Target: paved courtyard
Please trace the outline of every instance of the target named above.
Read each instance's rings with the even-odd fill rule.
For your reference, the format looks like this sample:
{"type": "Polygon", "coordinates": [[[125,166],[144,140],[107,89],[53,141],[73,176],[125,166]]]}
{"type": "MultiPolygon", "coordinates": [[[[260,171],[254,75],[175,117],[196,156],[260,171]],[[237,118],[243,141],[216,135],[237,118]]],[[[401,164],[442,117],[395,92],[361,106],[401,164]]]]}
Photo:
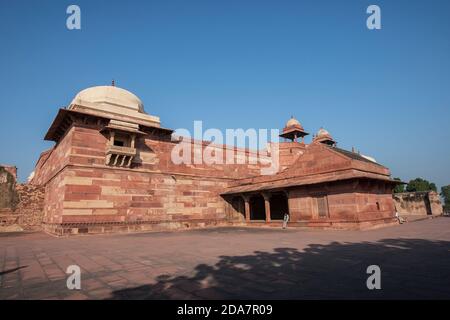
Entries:
{"type": "Polygon", "coordinates": [[[0,233],[0,299],[226,299],[230,298],[291,299],[345,299],[366,298],[370,299],[391,298],[450,298],[450,218],[439,218],[369,231],[316,231],[240,228],[225,228],[167,233],[151,233],[87,236],[56,238],[43,233],[0,233]],[[81,269],[81,290],[67,290],[65,269],[70,265],[78,265],[81,269]],[[368,290],[366,286],[368,265],[378,265],[381,269],[381,290],[368,290]]]}

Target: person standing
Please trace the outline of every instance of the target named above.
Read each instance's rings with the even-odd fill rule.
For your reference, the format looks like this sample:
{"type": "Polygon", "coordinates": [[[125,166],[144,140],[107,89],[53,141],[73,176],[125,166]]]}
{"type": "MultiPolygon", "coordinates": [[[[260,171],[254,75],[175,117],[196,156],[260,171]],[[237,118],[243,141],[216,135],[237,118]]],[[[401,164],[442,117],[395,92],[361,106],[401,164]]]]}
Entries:
{"type": "Polygon", "coordinates": [[[287,225],[289,221],[290,217],[288,213],[285,213],[283,219],[283,229],[286,229],[287,227],[287,225]]]}

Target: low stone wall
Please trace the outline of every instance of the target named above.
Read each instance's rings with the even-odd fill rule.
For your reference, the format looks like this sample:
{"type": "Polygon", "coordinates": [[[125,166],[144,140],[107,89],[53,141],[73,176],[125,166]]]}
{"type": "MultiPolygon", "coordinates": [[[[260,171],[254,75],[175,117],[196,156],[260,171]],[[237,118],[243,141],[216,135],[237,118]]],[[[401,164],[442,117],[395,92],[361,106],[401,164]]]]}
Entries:
{"type": "Polygon", "coordinates": [[[443,209],[439,196],[436,192],[431,191],[429,192],[415,192],[397,193],[393,195],[396,210],[400,215],[423,216],[442,215],[443,209]]]}

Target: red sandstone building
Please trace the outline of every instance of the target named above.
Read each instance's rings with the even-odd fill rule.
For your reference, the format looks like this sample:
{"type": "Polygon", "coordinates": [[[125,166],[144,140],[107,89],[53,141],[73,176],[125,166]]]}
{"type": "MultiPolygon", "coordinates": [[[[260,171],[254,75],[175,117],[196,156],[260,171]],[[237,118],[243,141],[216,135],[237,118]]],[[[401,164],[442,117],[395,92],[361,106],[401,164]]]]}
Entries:
{"type": "MultiPolygon", "coordinates": [[[[112,86],[99,86],[81,91],[67,108],[60,109],[44,139],[56,142],[53,148],[41,153],[31,183],[45,186],[44,230],[59,235],[68,234],[150,230],[162,230],[227,225],[249,225],[280,226],[284,213],[290,213],[290,226],[356,229],[394,223],[395,210],[391,191],[396,182],[391,179],[389,170],[368,157],[337,148],[334,140],[326,130],[321,129],[310,144],[303,142],[307,133],[295,118],[290,119],[280,136],[288,141],[278,143],[280,168],[274,175],[261,175],[261,163],[226,164],[174,164],[171,158],[172,149],[181,143],[205,146],[210,142],[174,139],[173,131],[162,127],[158,117],[146,114],[140,99],[128,91],[112,86]]],[[[239,150],[247,159],[258,157],[258,153],[248,150],[239,150]]],[[[218,152],[224,149],[238,150],[227,146],[215,146],[218,152]]]]}

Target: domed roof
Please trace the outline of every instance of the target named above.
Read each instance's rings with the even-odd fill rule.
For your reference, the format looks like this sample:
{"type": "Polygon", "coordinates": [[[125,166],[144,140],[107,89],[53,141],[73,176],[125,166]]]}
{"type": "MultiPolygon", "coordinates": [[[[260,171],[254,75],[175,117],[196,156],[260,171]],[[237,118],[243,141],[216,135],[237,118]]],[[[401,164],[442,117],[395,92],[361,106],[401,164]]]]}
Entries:
{"type": "Polygon", "coordinates": [[[68,110],[79,111],[77,112],[87,113],[107,118],[122,121],[126,121],[132,123],[138,123],[143,125],[160,127],[160,121],[159,117],[147,114],[144,110],[143,102],[134,94],[127,90],[116,87],[114,84],[110,86],[96,86],[85,89],[79,92],[72,101],[68,107],[68,110]]]}
{"type": "Polygon", "coordinates": [[[296,126],[300,126],[301,128],[301,125],[297,119],[295,119],[292,115],[291,118],[287,121],[286,126],[287,127],[296,126]]]}
{"type": "Polygon", "coordinates": [[[331,146],[336,144],[335,140],[332,137],[328,131],[321,127],[318,131],[316,135],[313,140],[314,142],[318,142],[326,144],[331,146]]]}
{"type": "Polygon", "coordinates": [[[292,141],[296,141],[298,137],[302,137],[302,142],[304,136],[308,135],[308,133],[304,131],[303,127],[302,126],[299,121],[292,116],[291,117],[287,122],[280,135],[280,137],[286,138],[292,140],[292,141]]]}
{"type": "Polygon", "coordinates": [[[317,137],[323,137],[327,136],[329,137],[331,136],[329,132],[323,128],[320,128],[318,132],[317,133],[317,137]]]}
{"type": "Polygon", "coordinates": [[[140,113],[144,113],[143,103],[137,96],[130,92],[124,89],[113,86],[95,86],[83,90],[78,93],[72,101],[71,105],[87,103],[92,104],[98,105],[103,107],[108,105],[115,106],[125,107],[131,109],[140,113]]]}

